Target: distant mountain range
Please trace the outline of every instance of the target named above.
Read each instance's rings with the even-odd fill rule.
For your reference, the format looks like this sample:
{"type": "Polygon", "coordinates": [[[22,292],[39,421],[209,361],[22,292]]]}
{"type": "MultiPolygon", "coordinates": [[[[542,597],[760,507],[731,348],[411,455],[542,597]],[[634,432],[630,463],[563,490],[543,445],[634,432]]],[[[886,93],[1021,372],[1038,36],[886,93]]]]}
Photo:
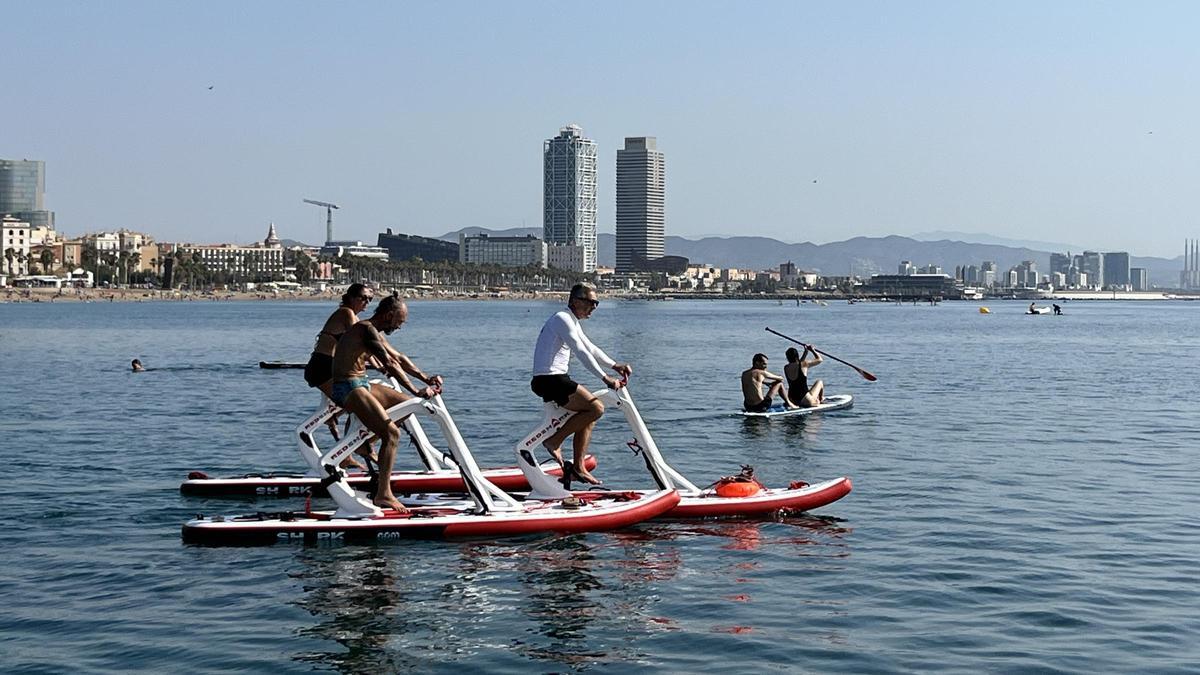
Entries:
{"type": "MultiPolygon", "coordinates": [[[[940,266],[951,276],[956,265],[978,265],[984,261],[994,261],[1002,272],[1026,260],[1033,260],[1044,274],[1048,270],[1050,252],[1083,251],[1082,247],[1042,242],[1022,242],[966,233],[936,232],[913,236],[861,237],[819,245],[811,243],[788,244],[772,238],[744,236],[730,237],[705,237],[697,241],[668,235],[665,244],[667,254],[687,257],[690,261],[721,267],[760,269],[776,268],[782,262],[791,261],[804,271],[815,271],[827,276],[895,274],[901,260],[907,260],[920,267],[932,264],[940,266]],[[1012,244],[1031,244],[1024,246],[950,240],[959,235],[968,238],[985,238],[1012,244]],[[919,241],[916,236],[947,235],[945,239],[919,241]]],[[[1163,287],[1176,287],[1183,264],[1181,256],[1173,259],[1130,256],[1131,267],[1146,267],[1150,284],[1163,287]]],[[[442,235],[440,239],[457,241],[460,233],[472,236],[482,233],[491,236],[541,236],[542,228],[512,228],[504,230],[470,227],[442,235]]],[[[600,233],[598,239],[598,257],[601,265],[612,267],[615,262],[615,234],[600,233]]]]}

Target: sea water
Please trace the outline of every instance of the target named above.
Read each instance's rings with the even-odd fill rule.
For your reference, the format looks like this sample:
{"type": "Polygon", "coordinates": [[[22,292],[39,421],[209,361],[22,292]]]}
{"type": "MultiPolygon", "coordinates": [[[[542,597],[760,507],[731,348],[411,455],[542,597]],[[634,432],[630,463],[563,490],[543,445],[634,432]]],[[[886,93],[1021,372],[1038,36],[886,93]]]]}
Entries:
{"type": "MultiPolygon", "coordinates": [[[[304,360],[332,304],[219,302],[0,304],[0,444],[4,466],[0,474],[0,672],[237,671],[610,672],[1193,671],[1200,666],[1200,529],[1197,524],[1200,429],[1196,392],[1200,302],[1069,302],[1063,316],[1027,316],[1021,302],[993,302],[986,316],[973,303],[780,305],[774,301],[615,301],[605,298],[585,329],[598,345],[635,368],[630,390],[669,462],[702,486],[749,463],[768,485],[851,476],[855,490],[842,500],[807,514],[760,520],[651,523],[616,532],[474,541],[228,548],[185,546],[178,529],[190,516],[301,507],[299,500],[261,502],[184,498],[177,486],[191,469],[219,475],[301,467],[292,430],[318,402],[298,370],[260,371],[259,360],[304,360]],[[763,331],[768,325],[877,374],[876,383],[829,359],[811,372],[830,392],[853,394],[854,408],[806,418],[748,419],[733,415],[740,401],[738,375],[759,351],[781,372],[788,343],[763,331]],[[150,371],[129,373],[130,359],[140,358],[150,371]]],[[[409,322],[390,339],[426,370],[446,378],[445,400],[482,466],[513,463],[512,447],[541,417],[541,404],[527,389],[533,342],[555,302],[413,302],[409,322]]],[[[619,414],[601,419],[592,446],[609,485],[649,487],[651,481],[623,443],[630,437],[619,414]]],[[[577,363],[571,372],[588,387],[601,385],[577,363]]],[[[412,449],[401,448],[401,465],[414,467],[412,449]]]]}

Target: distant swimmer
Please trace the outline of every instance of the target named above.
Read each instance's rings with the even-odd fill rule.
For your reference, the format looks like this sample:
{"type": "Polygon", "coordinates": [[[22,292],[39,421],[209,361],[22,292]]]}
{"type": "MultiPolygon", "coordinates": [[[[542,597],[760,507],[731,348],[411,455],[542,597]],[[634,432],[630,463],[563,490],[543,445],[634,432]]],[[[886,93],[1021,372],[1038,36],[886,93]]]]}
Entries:
{"type": "Polygon", "coordinates": [[[139,359],[133,359],[131,363],[131,368],[132,372],[144,372],[145,369],[139,359]]]}
{"type": "Polygon", "coordinates": [[[805,345],[804,353],[800,354],[794,347],[788,348],[785,353],[788,362],[784,368],[784,374],[788,385],[787,396],[796,406],[805,408],[819,406],[824,400],[824,384],[822,380],[817,380],[810,385],[808,381],[808,369],[823,362],[822,356],[809,345],[805,345]],[[814,358],[810,360],[805,359],[810,353],[814,358]]]}
{"type": "Polygon", "coordinates": [[[782,400],[787,409],[795,409],[799,407],[791,402],[783,392],[784,377],[768,372],[766,368],[768,360],[766,354],[756,353],[752,358],[752,367],[742,372],[740,377],[743,394],[743,407],[746,412],[765,412],[771,408],[772,400],[777,396],[782,400]],[[767,394],[763,396],[762,389],[763,384],[768,384],[767,394]]]}
{"type": "Polygon", "coordinates": [[[572,353],[609,388],[618,389],[624,385],[607,370],[626,378],[633,372],[630,364],[617,362],[590,341],[581,329],[581,321],[589,319],[599,304],[596,292],[589,284],[575,284],[569,295],[567,308],[552,315],[544,324],[537,339],[534,352],[533,375],[530,385],[532,392],[546,402],[551,402],[577,413],[568,419],[561,428],[543,442],[543,446],[562,463],[561,444],[573,434],[573,463],[571,469],[577,479],[593,484],[601,483],[585,467],[584,462],[593,428],[604,411],[604,405],[586,388],[569,377],[568,369],[572,353]]]}

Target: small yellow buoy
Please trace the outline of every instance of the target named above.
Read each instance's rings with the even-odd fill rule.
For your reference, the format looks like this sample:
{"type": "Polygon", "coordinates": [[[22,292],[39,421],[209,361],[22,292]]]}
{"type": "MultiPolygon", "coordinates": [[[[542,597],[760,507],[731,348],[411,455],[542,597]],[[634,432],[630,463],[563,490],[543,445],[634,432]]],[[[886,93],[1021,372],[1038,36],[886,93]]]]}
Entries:
{"type": "Polygon", "coordinates": [[[989,308],[985,307],[979,307],[979,313],[984,314],[990,314],[990,312],[989,308]]]}

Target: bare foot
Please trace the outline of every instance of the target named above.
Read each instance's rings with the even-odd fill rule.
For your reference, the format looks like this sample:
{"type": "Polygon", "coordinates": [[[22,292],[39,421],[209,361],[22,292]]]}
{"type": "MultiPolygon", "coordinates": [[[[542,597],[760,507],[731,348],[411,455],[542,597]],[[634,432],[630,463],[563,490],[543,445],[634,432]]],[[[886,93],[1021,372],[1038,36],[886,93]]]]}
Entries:
{"type": "Polygon", "coordinates": [[[355,469],[361,471],[366,471],[366,466],[352,456],[351,456],[344,459],[340,465],[340,468],[347,469],[355,469]]]}
{"type": "Polygon", "coordinates": [[[573,470],[576,477],[580,480],[593,485],[600,485],[603,483],[583,467],[576,465],[573,470]]]}
{"type": "Polygon", "coordinates": [[[404,506],[392,495],[379,495],[377,494],[373,501],[374,506],[384,509],[391,509],[403,514],[410,511],[404,506]]]}

